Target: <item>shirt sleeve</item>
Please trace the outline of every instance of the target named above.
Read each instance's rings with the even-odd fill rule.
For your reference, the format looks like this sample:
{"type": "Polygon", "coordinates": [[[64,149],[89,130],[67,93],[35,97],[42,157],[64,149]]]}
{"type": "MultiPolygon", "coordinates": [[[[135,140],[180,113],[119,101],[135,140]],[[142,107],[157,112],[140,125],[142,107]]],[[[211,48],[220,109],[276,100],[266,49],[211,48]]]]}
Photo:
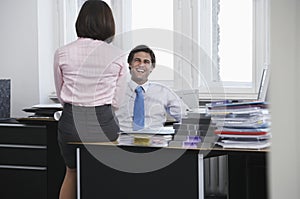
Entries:
{"type": "Polygon", "coordinates": [[[61,91],[63,83],[62,73],[59,63],[59,53],[60,52],[56,51],[54,57],[54,78],[56,93],[58,99],[63,106],[64,101],[63,103],[63,100],[61,98],[61,91]]]}
{"type": "Polygon", "coordinates": [[[176,93],[170,90],[169,89],[168,99],[168,103],[166,109],[167,113],[171,116],[174,117],[176,121],[181,122],[182,117],[183,117],[187,114],[186,110],[186,106],[176,93]]]}

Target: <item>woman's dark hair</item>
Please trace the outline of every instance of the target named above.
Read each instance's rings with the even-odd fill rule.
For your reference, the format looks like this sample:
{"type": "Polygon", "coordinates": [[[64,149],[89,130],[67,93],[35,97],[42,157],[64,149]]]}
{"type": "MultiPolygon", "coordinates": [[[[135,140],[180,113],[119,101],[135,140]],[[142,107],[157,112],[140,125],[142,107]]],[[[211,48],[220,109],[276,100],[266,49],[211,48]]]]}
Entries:
{"type": "Polygon", "coordinates": [[[109,43],[112,41],[115,34],[115,25],[114,18],[112,12],[110,8],[104,1],[98,0],[89,0],[84,2],[78,15],[76,22],[76,28],[77,36],[79,37],[105,41],[109,43]]]}
{"type": "Polygon", "coordinates": [[[130,64],[132,62],[134,55],[135,54],[139,52],[145,52],[150,54],[152,65],[154,69],[156,61],[156,60],[154,52],[147,46],[145,45],[139,45],[134,48],[133,48],[129,54],[127,59],[127,63],[130,64]]]}

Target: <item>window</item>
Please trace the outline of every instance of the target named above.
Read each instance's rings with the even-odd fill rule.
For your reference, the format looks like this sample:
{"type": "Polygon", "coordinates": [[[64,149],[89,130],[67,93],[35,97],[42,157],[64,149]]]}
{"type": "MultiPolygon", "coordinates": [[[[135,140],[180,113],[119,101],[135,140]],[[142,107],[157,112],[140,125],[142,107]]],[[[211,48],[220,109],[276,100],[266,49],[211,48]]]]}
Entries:
{"type": "Polygon", "coordinates": [[[132,17],[130,29],[132,33],[132,43],[128,45],[134,46],[141,44],[146,44],[155,51],[156,58],[157,62],[156,64],[156,68],[153,72],[149,78],[152,80],[161,81],[165,83],[169,80],[171,80],[167,83],[173,82],[174,77],[173,66],[174,65],[173,58],[173,25],[173,0],[150,0],[131,0],[131,6],[132,4],[131,13],[132,17]],[[151,37],[160,31],[168,33],[169,37],[164,39],[162,35],[155,35],[156,39],[154,41],[151,37]],[[165,44],[169,38],[169,42],[168,49],[164,49],[165,44]],[[159,39],[161,43],[157,42],[159,39]]]}
{"type": "MultiPolygon", "coordinates": [[[[230,98],[256,98],[261,75],[264,68],[268,67],[269,59],[269,14],[268,10],[269,0],[166,0],[162,1],[156,0],[125,0],[121,1],[115,0],[107,0],[108,4],[112,7],[117,27],[117,34],[114,43],[129,52],[135,46],[139,44],[149,45],[155,52],[157,56],[157,67],[151,75],[151,80],[161,81],[178,90],[183,89],[199,89],[200,98],[224,98],[224,94],[230,98]]],[[[64,36],[70,40],[74,39],[74,24],[77,13],[84,0],[64,0],[67,8],[64,15],[66,20],[64,36]]]]}
{"type": "Polygon", "coordinates": [[[233,0],[227,1],[221,0],[219,4],[218,25],[219,23],[219,46],[218,50],[220,71],[220,80],[228,82],[243,82],[248,83],[252,82],[252,69],[253,61],[252,59],[253,55],[252,51],[253,43],[253,11],[252,0],[233,0]],[[236,7],[239,9],[231,9],[236,7]]]}
{"type": "Polygon", "coordinates": [[[182,79],[177,86],[183,88],[189,86],[194,88],[197,87],[202,98],[248,98],[255,99],[257,95],[259,83],[263,69],[268,66],[269,49],[268,34],[269,29],[268,10],[269,0],[202,0],[200,1],[194,0],[188,1],[179,1],[179,5],[177,11],[177,31],[185,36],[180,38],[183,46],[181,51],[189,59],[191,63],[182,64],[183,60],[178,60],[174,67],[178,67],[178,72],[182,67],[183,69],[177,79],[182,79]],[[190,53],[185,53],[186,49],[189,49],[190,53]]]}

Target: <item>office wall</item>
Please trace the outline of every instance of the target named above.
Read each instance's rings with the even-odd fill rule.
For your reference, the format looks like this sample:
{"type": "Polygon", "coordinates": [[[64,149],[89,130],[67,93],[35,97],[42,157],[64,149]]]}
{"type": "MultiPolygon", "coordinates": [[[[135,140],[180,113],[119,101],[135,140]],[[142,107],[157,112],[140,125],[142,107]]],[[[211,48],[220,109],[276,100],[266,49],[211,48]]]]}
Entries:
{"type": "Polygon", "coordinates": [[[29,107],[35,104],[49,102],[47,98],[49,92],[54,89],[53,84],[52,62],[53,52],[57,46],[57,32],[54,9],[56,1],[50,0],[0,0],[0,25],[1,29],[0,34],[0,58],[1,62],[0,67],[0,78],[7,78],[11,79],[11,117],[18,117],[26,115],[22,110],[25,107],[29,107]]]}
{"type": "Polygon", "coordinates": [[[300,181],[300,126],[299,128],[300,120],[300,58],[300,53],[299,49],[300,43],[300,15],[299,11],[300,7],[300,0],[271,0],[271,67],[272,71],[271,80],[271,104],[272,126],[272,144],[270,162],[270,191],[272,199],[293,198],[300,198],[300,191],[299,187],[300,181]]]}

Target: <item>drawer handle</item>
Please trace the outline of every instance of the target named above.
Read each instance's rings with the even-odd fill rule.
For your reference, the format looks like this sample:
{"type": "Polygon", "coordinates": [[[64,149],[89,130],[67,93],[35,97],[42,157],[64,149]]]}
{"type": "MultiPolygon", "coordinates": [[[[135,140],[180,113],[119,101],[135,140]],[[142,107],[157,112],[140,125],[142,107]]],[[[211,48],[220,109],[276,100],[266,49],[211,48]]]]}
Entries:
{"type": "Polygon", "coordinates": [[[0,147],[7,148],[20,148],[35,149],[47,149],[47,146],[39,145],[24,145],[8,144],[0,144],[0,147]]]}
{"type": "Polygon", "coordinates": [[[24,166],[8,165],[0,165],[0,169],[12,169],[27,170],[36,170],[43,171],[47,170],[47,167],[43,167],[29,166],[24,166]]]}

